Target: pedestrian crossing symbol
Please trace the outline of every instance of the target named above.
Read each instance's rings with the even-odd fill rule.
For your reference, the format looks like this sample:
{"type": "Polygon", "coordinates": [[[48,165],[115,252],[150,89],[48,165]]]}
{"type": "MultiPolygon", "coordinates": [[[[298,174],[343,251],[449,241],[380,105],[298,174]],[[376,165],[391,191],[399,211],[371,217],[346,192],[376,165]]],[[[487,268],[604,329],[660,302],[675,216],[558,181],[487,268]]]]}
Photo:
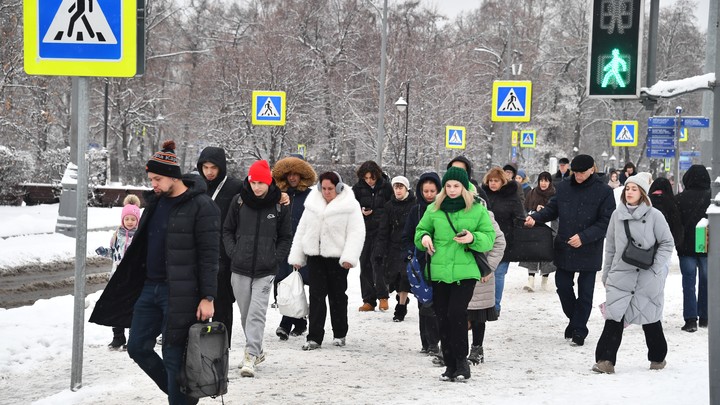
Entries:
{"type": "Polygon", "coordinates": [[[521,148],[536,148],[536,130],[522,130],[520,136],[521,140],[520,145],[521,148]]]}
{"type": "Polygon", "coordinates": [[[638,121],[612,121],[612,146],[637,146],[638,142],[638,121]]]}
{"type": "Polygon", "coordinates": [[[252,120],[252,125],[285,126],[285,121],[286,97],[285,92],[279,91],[253,91],[252,96],[252,109],[253,113],[252,120]]]}
{"type": "Polygon", "coordinates": [[[688,130],[686,127],[682,127],[681,130],[679,140],[679,142],[687,142],[688,138],[688,130]]]}
{"type": "Polygon", "coordinates": [[[466,145],[466,131],[465,127],[455,126],[446,126],[446,149],[465,149],[466,145]]]}
{"type": "Polygon", "coordinates": [[[493,84],[492,107],[492,121],[499,122],[526,122],[530,121],[531,102],[532,94],[532,81],[495,81],[493,84]]]}
{"type": "Polygon", "coordinates": [[[24,0],[24,39],[25,69],[28,74],[71,76],[129,77],[135,76],[137,65],[137,0],[24,0]]]}

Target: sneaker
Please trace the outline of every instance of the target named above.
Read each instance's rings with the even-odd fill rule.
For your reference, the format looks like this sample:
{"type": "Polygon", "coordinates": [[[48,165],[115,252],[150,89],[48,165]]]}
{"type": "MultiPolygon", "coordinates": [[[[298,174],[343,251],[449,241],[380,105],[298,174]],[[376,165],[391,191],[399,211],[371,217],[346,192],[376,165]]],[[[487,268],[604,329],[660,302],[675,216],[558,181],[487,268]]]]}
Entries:
{"type": "Polygon", "coordinates": [[[597,373],[609,374],[613,374],[615,373],[614,366],[610,361],[606,360],[600,360],[602,361],[598,361],[592,368],[592,372],[593,371],[597,373]]]}
{"type": "Polygon", "coordinates": [[[257,360],[256,356],[246,353],[243,362],[240,367],[240,373],[242,377],[255,377],[255,365],[257,360]]]}
{"type": "Polygon", "coordinates": [[[290,336],[296,337],[301,336],[307,331],[307,327],[305,326],[295,326],[290,333],[290,336]]]}
{"type": "Polygon", "coordinates": [[[471,378],[471,374],[468,361],[464,358],[456,360],[457,368],[452,377],[455,380],[461,382],[465,381],[471,378]]]}
{"type": "Polygon", "coordinates": [[[572,340],[572,345],[577,346],[583,346],[584,344],[585,337],[583,337],[578,334],[573,333],[572,340]]]}
{"type": "Polygon", "coordinates": [[[693,319],[687,319],[685,325],[680,329],[682,330],[691,333],[697,331],[697,320],[693,319]]]}
{"type": "Polygon", "coordinates": [[[422,347],[420,351],[421,354],[427,354],[428,352],[428,348],[426,347],[422,347]]]}
{"type": "Polygon", "coordinates": [[[449,367],[441,374],[440,379],[442,381],[455,381],[454,376],[456,372],[456,370],[454,369],[450,369],[449,367]]]}
{"type": "Polygon", "coordinates": [[[302,350],[307,351],[318,349],[321,347],[321,344],[311,340],[309,340],[305,342],[302,347],[302,350]]]}
{"type": "Polygon", "coordinates": [[[288,340],[289,336],[289,335],[288,331],[284,328],[282,327],[278,327],[275,332],[276,334],[280,339],[280,340],[284,341],[288,340]]]}
{"type": "Polygon", "coordinates": [[[468,358],[469,361],[474,365],[481,364],[479,363],[484,363],[484,354],[483,347],[478,345],[472,345],[470,351],[468,358]]]}
{"type": "Polygon", "coordinates": [[[344,337],[340,338],[334,338],[332,343],[334,346],[343,347],[346,345],[346,338],[344,337]]]}
{"type": "Polygon", "coordinates": [[[650,365],[650,370],[661,370],[665,368],[666,364],[666,360],[661,361],[663,362],[651,362],[650,365]]]}
{"type": "Polygon", "coordinates": [[[257,365],[265,361],[266,357],[265,352],[263,351],[259,354],[261,355],[256,356],[255,359],[254,365],[257,365]]]}
{"type": "Polygon", "coordinates": [[[363,312],[372,312],[375,310],[375,306],[374,306],[369,303],[365,302],[362,306],[359,307],[358,311],[363,312]]]}
{"type": "Polygon", "coordinates": [[[381,298],[379,301],[379,309],[382,311],[387,311],[389,308],[388,299],[386,298],[381,298]]]}
{"type": "Polygon", "coordinates": [[[126,339],[124,335],[122,336],[115,336],[109,345],[108,344],[109,349],[114,350],[122,350],[126,343],[126,339]]]}
{"type": "Polygon", "coordinates": [[[436,356],[432,358],[432,364],[437,367],[444,367],[445,365],[444,359],[440,356],[436,356]]]}
{"type": "Polygon", "coordinates": [[[703,328],[707,328],[708,326],[708,319],[706,318],[700,318],[699,321],[699,327],[703,328]]]}

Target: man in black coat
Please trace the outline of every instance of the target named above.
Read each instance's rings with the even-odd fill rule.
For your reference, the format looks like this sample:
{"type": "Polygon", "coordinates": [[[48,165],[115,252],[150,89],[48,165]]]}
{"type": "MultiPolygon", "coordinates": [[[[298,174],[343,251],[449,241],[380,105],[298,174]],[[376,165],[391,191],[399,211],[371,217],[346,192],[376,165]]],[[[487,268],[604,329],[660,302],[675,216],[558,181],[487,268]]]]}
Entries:
{"type": "Polygon", "coordinates": [[[204,321],[214,315],[214,298],[216,294],[220,236],[220,211],[206,193],[206,185],[198,175],[181,175],[173,141],[165,141],[162,151],[155,153],[145,167],[154,190],[144,194],[146,205],[133,241],[97,303],[89,321],[106,326],[129,327],[128,354],[168,397],[170,404],[194,404],[198,401],[180,392],[177,377],[181,370],[189,327],[199,320],[204,321]],[[162,359],[154,350],[156,338],[163,333],[162,359]]]}
{"type": "Polygon", "coordinates": [[[559,169],[553,177],[552,182],[555,188],[557,188],[559,183],[563,181],[569,180],[571,173],[569,169],[570,167],[570,163],[569,159],[565,158],[560,158],[558,162],[559,169]]]}
{"type": "MultiPolygon", "coordinates": [[[[202,151],[197,162],[197,168],[199,173],[205,180],[207,184],[207,193],[213,200],[220,210],[221,224],[225,222],[232,198],[239,193],[242,187],[242,182],[238,179],[227,174],[226,154],[223,148],[217,147],[206,147],[202,151]]],[[[235,299],[231,285],[230,259],[224,249],[220,249],[217,293],[214,303],[215,312],[214,320],[225,324],[229,343],[231,342],[233,323],[233,303],[235,299]]]]}
{"type": "Polygon", "coordinates": [[[572,339],[573,345],[582,346],[588,334],[587,323],[591,312],[596,273],[601,270],[603,255],[603,245],[610,218],[616,206],[612,189],[594,174],[594,159],[588,155],[577,155],[571,163],[572,174],[569,181],[558,182],[556,193],[542,210],[532,214],[526,218],[525,226],[533,227],[536,221],[542,223],[558,219],[558,230],[555,241],[554,262],[557,268],[556,277],[557,292],[564,312],[570,321],[565,330],[565,339],[572,339]],[[573,289],[575,273],[578,273],[578,292],[577,297],[573,289]]]}

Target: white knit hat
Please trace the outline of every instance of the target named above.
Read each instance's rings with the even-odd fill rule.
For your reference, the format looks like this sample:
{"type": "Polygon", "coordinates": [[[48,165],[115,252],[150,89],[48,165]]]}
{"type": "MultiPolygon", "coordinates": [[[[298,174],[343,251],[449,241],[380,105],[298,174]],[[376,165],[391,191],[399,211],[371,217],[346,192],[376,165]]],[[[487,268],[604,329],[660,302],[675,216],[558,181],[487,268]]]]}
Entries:
{"type": "Polygon", "coordinates": [[[652,183],[652,175],[647,172],[640,172],[626,179],[625,184],[632,183],[636,184],[644,190],[646,195],[649,195],[649,190],[652,183]]]}
{"type": "Polygon", "coordinates": [[[408,191],[410,188],[409,180],[406,177],[402,176],[397,176],[391,179],[391,185],[397,184],[401,184],[405,186],[408,191]]]}

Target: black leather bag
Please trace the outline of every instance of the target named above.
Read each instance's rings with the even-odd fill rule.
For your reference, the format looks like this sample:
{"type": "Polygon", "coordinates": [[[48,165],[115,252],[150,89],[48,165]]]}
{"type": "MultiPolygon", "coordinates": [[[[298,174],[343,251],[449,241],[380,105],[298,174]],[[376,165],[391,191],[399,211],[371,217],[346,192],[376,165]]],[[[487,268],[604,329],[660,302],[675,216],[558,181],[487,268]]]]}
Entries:
{"type": "Polygon", "coordinates": [[[631,265],[646,270],[650,268],[653,264],[657,248],[657,244],[648,249],[643,249],[635,245],[634,240],[631,236],[628,223],[628,220],[623,220],[625,231],[627,237],[628,243],[622,255],[622,260],[631,265]]]}
{"type": "Polygon", "coordinates": [[[521,261],[528,262],[551,262],[554,258],[554,233],[551,227],[544,224],[537,224],[533,227],[515,226],[513,229],[512,242],[508,248],[506,248],[502,261],[507,262],[517,262],[521,261]]]}
{"type": "MultiPolygon", "coordinates": [[[[492,269],[488,261],[485,253],[475,251],[466,247],[466,251],[470,251],[473,255],[474,259],[482,277],[486,277],[488,275],[492,273],[492,269]]],[[[450,226],[453,231],[457,234],[457,231],[452,222],[447,212],[445,212],[446,217],[450,226]]]]}

